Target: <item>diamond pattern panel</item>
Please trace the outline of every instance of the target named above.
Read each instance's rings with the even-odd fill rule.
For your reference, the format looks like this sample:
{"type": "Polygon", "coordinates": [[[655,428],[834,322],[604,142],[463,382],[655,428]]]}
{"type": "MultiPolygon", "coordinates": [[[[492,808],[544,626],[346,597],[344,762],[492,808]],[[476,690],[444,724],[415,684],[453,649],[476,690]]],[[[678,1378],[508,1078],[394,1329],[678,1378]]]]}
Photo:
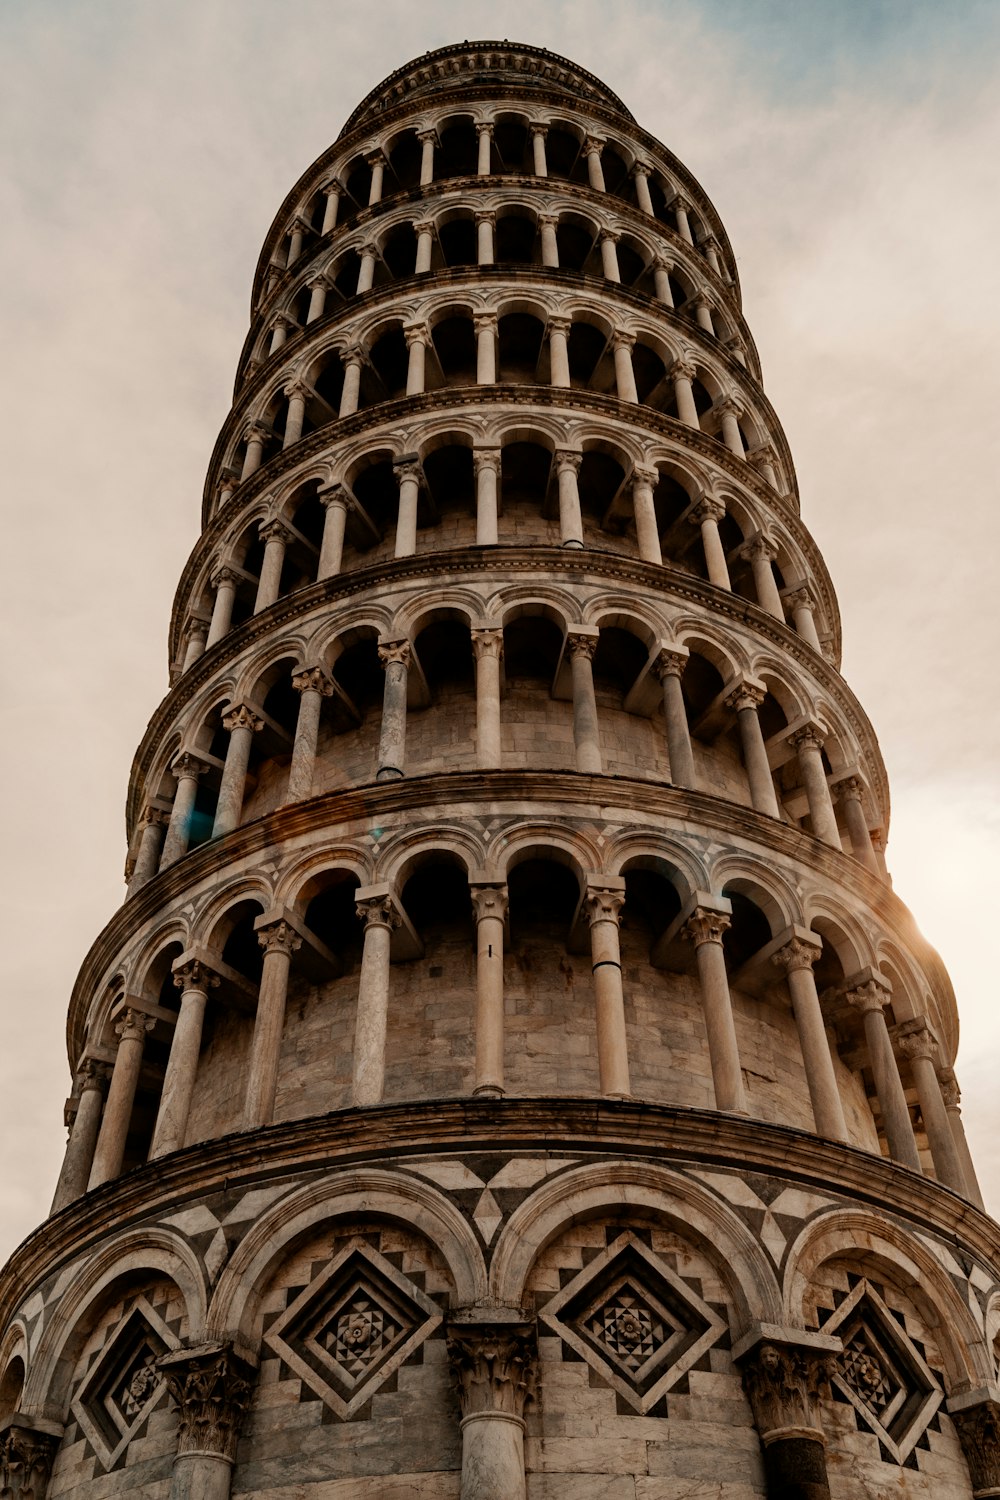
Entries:
{"type": "Polygon", "coordinates": [[[80,1386],[72,1405],[73,1414],[105,1469],[112,1468],[166,1391],[156,1367],[157,1358],[178,1345],[178,1340],[144,1297],[139,1297],[103,1347],[80,1386]]]}

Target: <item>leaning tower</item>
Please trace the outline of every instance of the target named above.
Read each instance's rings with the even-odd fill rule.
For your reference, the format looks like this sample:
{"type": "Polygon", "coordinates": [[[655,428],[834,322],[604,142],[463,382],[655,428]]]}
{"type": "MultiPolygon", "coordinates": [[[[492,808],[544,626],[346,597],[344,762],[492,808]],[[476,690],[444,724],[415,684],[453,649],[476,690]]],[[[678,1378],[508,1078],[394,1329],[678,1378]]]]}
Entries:
{"type": "Polygon", "coordinates": [[[69,1006],[69,1140],[50,1218],[0,1272],[0,1495],[22,1500],[140,1495],[195,1500],[799,1500],[1000,1495],[1000,1247],[975,1183],[952,1068],[959,1026],[950,981],[886,879],[888,787],[874,732],[840,671],[838,606],[821,556],[801,520],[791,453],[766,395],[726,233],[700,185],[603,83],[565,59],[531,46],[468,42],[420,57],[371,92],[281,205],[260,256],[233,403],[208,467],[201,532],[179,584],[170,629],[171,681],[135,757],[128,794],[128,896],[87,955],[69,1006]]]}

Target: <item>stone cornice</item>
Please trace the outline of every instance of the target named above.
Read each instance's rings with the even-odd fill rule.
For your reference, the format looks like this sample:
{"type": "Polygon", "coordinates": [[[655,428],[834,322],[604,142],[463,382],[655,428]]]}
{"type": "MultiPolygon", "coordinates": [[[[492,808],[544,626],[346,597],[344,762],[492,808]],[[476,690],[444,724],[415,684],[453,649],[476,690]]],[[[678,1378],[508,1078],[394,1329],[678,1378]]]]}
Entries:
{"type": "Polygon", "coordinates": [[[212,1191],[241,1191],[283,1178],[314,1175],[364,1164],[405,1167],[405,1157],[481,1149],[570,1152],[584,1160],[595,1155],[654,1160],[674,1166],[764,1173],[835,1198],[839,1190],[848,1206],[866,1205],[920,1234],[933,1234],[976,1255],[1000,1281],[1000,1231],[993,1220],[951,1190],[879,1156],[791,1128],[694,1108],[570,1096],[561,1098],[413,1101],[361,1111],[347,1110],[231,1136],[172,1154],[103,1185],[46,1222],[23,1242],[0,1273],[0,1328],[4,1327],[43,1280],[108,1239],[109,1223],[121,1229],[162,1216],[189,1201],[203,1201],[212,1191]]]}

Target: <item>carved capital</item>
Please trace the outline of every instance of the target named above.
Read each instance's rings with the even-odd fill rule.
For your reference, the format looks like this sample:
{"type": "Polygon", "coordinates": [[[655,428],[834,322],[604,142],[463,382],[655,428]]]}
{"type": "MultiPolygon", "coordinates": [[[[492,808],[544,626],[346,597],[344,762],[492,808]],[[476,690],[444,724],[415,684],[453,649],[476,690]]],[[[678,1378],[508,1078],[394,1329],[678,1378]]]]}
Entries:
{"type": "Polygon", "coordinates": [[[379,165],[386,166],[386,159],[384,154],[381,149],[376,149],[364,157],[365,163],[372,169],[379,165]]]}
{"type": "Polygon", "coordinates": [[[205,762],[190,751],[182,751],[171,761],[169,769],[171,773],[178,782],[183,779],[197,780],[208,768],[205,762]]]}
{"type": "Polygon", "coordinates": [[[266,543],[278,542],[286,546],[292,541],[292,533],[288,526],[279,518],[273,518],[260,524],[258,529],[260,538],[266,543]]]}
{"type": "Polygon", "coordinates": [[[146,1034],[154,1028],[156,1019],[135,1008],[127,1007],[121,1014],[119,1019],[115,1025],[114,1029],[121,1042],[132,1041],[142,1042],[146,1034]]]}
{"type": "Polygon", "coordinates": [[[495,126],[492,122],[477,122],[475,127],[478,135],[481,136],[486,135],[492,140],[495,126]]]}
{"type": "Polygon", "coordinates": [[[178,1454],[199,1453],[217,1455],[234,1464],[240,1429],[252,1397],[255,1371],[227,1345],[206,1345],[193,1349],[179,1349],[162,1356],[156,1365],[179,1412],[178,1454]]]}
{"type": "Polygon", "coordinates": [[[383,668],[393,665],[401,665],[405,668],[409,668],[412,658],[412,648],[408,639],[381,644],[377,646],[378,658],[383,668]]]}
{"type": "Polygon", "coordinates": [[[255,441],[263,444],[269,436],[269,429],[263,424],[259,422],[253,422],[244,430],[243,439],[248,444],[255,441]]]}
{"type": "MultiPolygon", "coordinates": [[[[726,396],[715,402],[715,410],[721,415],[730,415],[739,419],[744,413],[744,407],[732,396],[726,396]]],[[[711,309],[712,305],[707,299],[703,298],[699,300],[698,306],[705,306],[711,309]]]]}
{"type": "Polygon", "coordinates": [[[612,922],[617,926],[620,921],[620,914],[625,901],[625,894],[623,890],[613,888],[588,886],[582,905],[582,913],[590,926],[598,922],[612,922]]]}
{"type": "Polygon", "coordinates": [[[711,521],[717,524],[726,516],[726,508],[723,501],[714,497],[704,496],[691,511],[689,518],[692,524],[700,525],[707,521],[711,521]]]}
{"type": "Polygon", "coordinates": [[[242,575],[239,570],[229,564],[221,566],[212,573],[210,581],[213,587],[217,590],[224,584],[237,585],[242,575]]]}
{"type": "Polygon", "coordinates": [[[403,332],[406,345],[408,349],[417,344],[426,346],[430,341],[430,333],[427,323],[404,324],[403,332]]]}
{"type": "Polygon", "coordinates": [[[336,482],[317,492],[317,498],[326,511],[333,506],[342,506],[345,510],[349,509],[353,503],[353,498],[345,485],[336,482]]]}
{"type": "Polygon", "coordinates": [[[602,153],[606,142],[604,138],[593,136],[589,136],[585,138],[584,151],[587,155],[595,154],[599,157],[602,153]]]}
{"type": "Polygon", "coordinates": [[[557,314],[549,317],[547,328],[547,332],[550,338],[554,335],[568,337],[572,326],[572,320],[566,316],[557,314]]]}
{"type": "Polygon", "coordinates": [[[814,607],[814,601],[808,588],[804,586],[785,593],[784,599],[792,610],[801,609],[812,611],[814,607]]]}
{"type": "Polygon", "coordinates": [[[42,1500],[47,1490],[53,1462],[59,1439],[54,1435],[14,1422],[0,1434],[0,1494],[7,1500],[42,1500]]]}
{"type": "Polygon", "coordinates": [[[841,801],[855,800],[859,802],[863,800],[865,788],[861,778],[857,776],[847,776],[836,782],[835,788],[841,801]]]}
{"type": "Polygon", "coordinates": [[[447,1341],[449,1356],[458,1391],[462,1418],[494,1411],[521,1419],[527,1401],[533,1398],[536,1380],[536,1341],[534,1329],[526,1326],[469,1327],[451,1324],[447,1341]]]}
{"type": "Polygon", "coordinates": [[[747,682],[743,682],[736,687],[725,697],[725,705],[738,713],[748,709],[758,710],[765,700],[767,695],[765,687],[747,682]]]}
{"type": "Polygon", "coordinates": [[[601,241],[609,241],[616,245],[618,244],[621,238],[621,231],[606,227],[602,227],[598,234],[601,241]]]}
{"type": "Polygon", "coordinates": [[[239,729],[247,729],[255,733],[262,730],[264,722],[247,704],[238,704],[230,707],[223,715],[222,722],[225,729],[230,732],[239,729]]]}
{"type": "Polygon", "coordinates": [[[159,826],[166,827],[169,821],[169,813],[151,805],[147,805],[144,810],[139,824],[143,828],[151,826],[159,826]]]}
{"type": "Polygon", "coordinates": [[[916,1024],[909,1023],[912,1028],[904,1032],[896,1032],[895,1038],[898,1055],[908,1061],[927,1059],[937,1061],[937,1043],[933,1033],[926,1022],[921,1021],[916,1024]]]}
{"type": "Polygon", "coordinates": [[[824,744],[824,739],[821,731],[816,724],[807,724],[788,736],[788,744],[797,750],[804,749],[814,749],[821,752],[824,744]]]}
{"type": "Polygon", "coordinates": [[[422,143],[429,141],[437,145],[438,143],[438,135],[436,127],[431,126],[421,129],[416,132],[417,139],[422,143]]]}
{"type": "Polygon", "coordinates": [[[814,943],[795,937],[771,957],[772,964],[787,974],[800,970],[811,970],[821,955],[821,945],[818,940],[814,943]]]}
{"type": "Polygon", "coordinates": [[[764,561],[771,562],[777,558],[777,548],[771,539],[762,533],[758,533],[744,543],[740,550],[739,555],[747,561],[764,561]]]}
{"type": "Polygon", "coordinates": [[[75,1080],[77,1093],[81,1095],[86,1091],[95,1090],[103,1094],[110,1079],[111,1071],[107,1065],[87,1056],[83,1061],[77,1071],[75,1080]]]}
{"type": "Polygon", "coordinates": [[[654,490],[659,482],[660,477],[658,468],[639,465],[635,465],[632,471],[632,479],[633,485],[645,485],[654,490]]]}
{"type": "Polygon", "coordinates": [[[529,126],[529,132],[532,137],[540,137],[545,140],[549,132],[548,126],[532,122],[529,126]]]}
{"type": "Polygon", "coordinates": [[[940,1070],[938,1075],[944,1104],[947,1109],[956,1111],[960,1110],[961,1092],[954,1070],[950,1068],[940,1070]]]}
{"type": "Polygon", "coordinates": [[[333,683],[323,668],[316,666],[300,668],[292,674],[292,688],[299,693],[315,692],[324,697],[330,697],[333,692],[333,683]]]}
{"type": "Polygon", "coordinates": [[[188,640],[203,639],[208,636],[209,622],[202,618],[198,617],[193,617],[187,624],[185,635],[188,640]]]}
{"type": "Polygon", "coordinates": [[[419,461],[415,459],[406,459],[393,463],[393,470],[397,480],[401,484],[408,480],[415,482],[419,485],[423,483],[424,477],[422,467],[419,461]]]}
{"type": "Polygon", "coordinates": [[[471,631],[472,648],[475,659],[479,659],[483,657],[494,657],[499,660],[503,658],[504,644],[504,637],[502,629],[477,629],[471,631]]]}
{"type": "Polygon", "coordinates": [[[302,946],[302,939],[290,924],[282,919],[257,930],[258,942],[266,956],[275,951],[290,957],[302,946]]]}
{"type": "Polygon", "coordinates": [[[672,676],[681,677],[689,660],[689,653],[685,651],[676,651],[664,647],[658,654],[655,660],[653,669],[661,682],[666,678],[672,676]]]}
{"type": "Polygon", "coordinates": [[[487,918],[504,919],[508,908],[508,893],[505,885],[471,885],[470,892],[475,918],[477,922],[487,918]]]}
{"type": "Polygon", "coordinates": [[[743,1385],[752,1409],[757,1430],[763,1439],[767,1434],[792,1429],[801,1434],[803,1429],[822,1435],[820,1411],[823,1389],[829,1380],[835,1355],[765,1341],[755,1346],[741,1362],[743,1385]]]}
{"type": "Polygon", "coordinates": [[[679,212],[688,213],[691,209],[691,202],[682,194],[678,193],[671,201],[669,206],[675,213],[679,212]]]}
{"type": "Polygon", "coordinates": [[[402,920],[390,896],[380,896],[367,899],[356,904],[356,914],[366,928],[383,927],[392,930],[399,928],[402,920]]]}
{"type": "Polygon", "coordinates": [[[630,169],[629,176],[635,178],[640,176],[649,177],[652,172],[651,166],[647,163],[640,160],[636,160],[630,169]]]}
{"type": "Polygon", "coordinates": [[[491,227],[495,226],[496,220],[496,212],[492,210],[479,210],[475,212],[474,218],[477,226],[483,223],[488,223],[491,227]]]}
{"type": "Polygon", "coordinates": [[[582,462],[582,453],[564,449],[557,449],[554,454],[554,464],[557,474],[569,470],[576,476],[579,472],[582,462]]]}
{"type": "Polygon", "coordinates": [[[691,382],[696,376],[697,370],[693,361],[688,358],[683,357],[673,361],[668,372],[673,380],[682,379],[691,382]]]}
{"type": "Polygon", "coordinates": [[[474,315],[473,320],[474,330],[477,336],[486,333],[498,336],[498,315],[493,313],[480,313],[474,315]]]}
{"type": "Polygon", "coordinates": [[[571,631],[567,632],[566,647],[568,654],[572,657],[586,657],[589,661],[593,659],[599,639],[596,635],[580,634],[571,631]]]}
{"type": "Polygon", "coordinates": [[[723,934],[731,925],[731,918],[726,914],[704,907],[697,907],[682,927],[681,935],[698,947],[705,943],[722,943],[723,934]]]}
{"type": "Polygon", "coordinates": [[[997,1493],[1000,1488],[1000,1403],[989,1400],[951,1413],[968,1466],[974,1495],[997,1493]]]}
{"type": "Polygon", "coordinates": [[[493,448],[473,449],[473,465],[474,475],[477,479],[483,470],[490,470],[498,474],[501,466],[501,452],[500,447],[493,448]]]}
{"type": "Polygon", "coordinates": [[[624,330],[619,329],[613,331],[610,340],[611,346],[614,351],[622,350],[631,351],[636,341],[636,335],[624,330]]]}
{"type": "Polygon", "coordinates": [[[845,993],[844,998],[849,1005],[863,1015],[871,1013],[882,1013],[890,997],[887,987],[872,979],[845,993]]]}
{"type": "Polygon", "coordinates": [[[220,978],[200,960],[194,959],[172,968],[174,986],[184,992],[190,990],[206,992],[219,986],[220,978]]]}

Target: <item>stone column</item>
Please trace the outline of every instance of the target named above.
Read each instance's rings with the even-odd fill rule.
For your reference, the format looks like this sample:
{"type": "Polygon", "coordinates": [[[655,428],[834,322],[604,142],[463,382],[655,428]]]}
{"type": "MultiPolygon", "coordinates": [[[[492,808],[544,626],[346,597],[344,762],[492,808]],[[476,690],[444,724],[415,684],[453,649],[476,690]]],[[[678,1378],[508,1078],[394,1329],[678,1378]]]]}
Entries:
{"type": "Polygon", "coordinates": [[[312,788],[323,699],[332,696],[333,684],[326,672],[320,666],[306,667],[292,674],[292,686],[300,695],[299,707],[285,802],[289,804],[308,798],[312,793],[312,788]]]}
{"type": "Polygon", "coordinates": [[[989,1497],[1000,1496],[1000,1401],[991,1398],[986,1390],[977,1390],[951,1399],[947,1408],[954,1422],[968,1467],[972,1486],[973,1500],[985,1500],[989,1497]]]}
{"type": "Polygon", "coordinates": [[[697,296],[693,301],[696,322],[701,329],[714,337],[715,331],[710,302],[703,296],[697,296]]]}
{"type": "Polygon", "coordinates": [[[724,272],[719,253],[718,243],[712,236],[702,241],[701,248],[713,271],[725,280],[724,272]]]}
{"type": "Polygon", "coordinates": [[[168,827],[160,860],[160,869],[166,869],[186,854],[189,846],[192,820],[196,801],[199,778],[207,768],[205,763],[189,751],[183,751],[171,761],[170,770],[176,781],[176,788],[168,827]]]}
{"type": "Polygon", "coordinates": [[[54,1214],[71,1202],[76,1201],[87,1189],[100,1125],[103,1101],[111,1071],[108,1067],[91,1058],[85,1058],[77,1074],[77,1105],[50,1213],[54,1214]]]}
{"type": "Polygon", "coordinates": [[[474,1094],[490,1097],[503,1097],[504,1090],[504,930],[508,899],[506,887],[502,882],[479,882],[469,886],[476,921],[477,943],[476,1041],[474,1094]]]}
{"type": "Polygon", "coordinates": [[[278,315],[274,320],[269,348],[269,354],[274,354],[282,347],[287,340],[291,326],[290,319],[284,315],[278,315]]]}
{"type": "Polygon", "coordinates": [[[842,848],[838,827],[822,758],[823,739],[821,726],[810,722],[789,737],[789,744],[795,748],[800,772],[806,792],[814,835],[838,851],[842,848]]]}
{"type": "Polygon", "coordinates": [[[631,354],[635,340],[635,336],[621,331],[617,331],[612,334],[611,340],[614,362],[616,382],[616,393],[619,400],[635,403],[639,402],[631,354]]]}
{"type": "Polygon", "coordinates": [[[529,128],[531,138],[534,174],[541,177],[547,177],[547,163],[545,142],[548,132],[548,127],[532,123],[529,128]]]}
{"type": "Polygon", "coordinates": [[[321,230],[322,235],[327,235],[336,227],[339,209],[341,190],[340,184],[335,182],[325,185],[322,190],[326,198],[324,213],[321,230]]]}
{"type": "Polygon", "coordinates": [[[775,818],[781,817],[758,717],[758,710],[766,697],[766,689],[761,685],[744,682],[725,698],[725,704],[736,712],[744,762],[748,777],[752,806],[756,811],[775,818]]]}
{"type": "Polygon", "coordinates": [[[223,471],[218,482],[216,501],[216,513],[222,509],[232,497],[238,478],[232,470],[223,471]]]}
{"type": "Polygon", "coordinates": [[[358,278],[356,288],[356,295],[363,295],[372,289],[378,252],[377,247],[372,241],[360,245],[360,261],[358,278]]]}
{"type": "Polygon", "coordinates": [[[300,218],[296,218],[291,226],[289,247],[286,258],[286,267],[291,267],[301,256],[305,235],[309,226],[300,218]]]}
{"type": "Polygon", "coordinates": [[[317,582],[337,575],[341,572],[347,515],[351,505],[351,499],[344,485],[335,484],[317,493],[325,512],[324,525],[317,574],[317,582]]]}
{"type": "Polygon", "coordinates": [[[656,257],[652,262],[654,278],[654,290],[656,298],[666,306],[671,308],[675,306],[669,275],[674,266],[673,262],[663,257],[656,257]]]}
{"type": "Polygon", "coordinates": [[[727,352],[731,354],[735,361],[745,369],[747,368],[747,360],[745,351],[741,342],[738,336],[735,335],[725,341],[724,346],[727,352]]]}
{"type": "Polygon", "coordinates": [[[870,977],[846,992],[845,999],[863,1018],[866,1041],[890,1155],[896,1161],[919,1173],[921,1169],[908,1109],[884,1015],[884,1008],[889,998],[889,990],[884,980],[870,977]]]}
{"type": "Polygon", "coordinates": [[[434,235],[434,226],[432,221],[422,220],[414,223],[413,227],[417,237],[417,244],[414,271],[414,275],[424,275],[431,271],[432,266],[434,235]]]}
{"type": "Polygon", "coordinates": [[[453,1320],[449,1327],[448,1352],[458,1388],[461,1412],[462,1464],[460,1500],[525,1500],[526,1486],[524,1467],[524,1407],[534,1393],[536,1350],[534,1328],[526,1323],[471,1324],[453,1320]]]}
{"type": "Polygon", "coordinates": [[[631,488],[637,541],[640,558],[657,565],[662,565],[662,555],[654,499],[654,490],[659,481],[659,471],[654,467],[636,466],[633,470],[631,488]]]}
{"type": "Polygon", "coordinates": [[[899,1054],[909,1062],[937,1180],[961,1195],[968,1195],[964,1169],[958,1153],[937,1073],[937,1045],[933,1034],[923,1018],[913,1022],[906,1022],[898,1029],[896,1041],[899,1054]]]}
{"type": "Polygon", "coordinates": [[[498,480],[501,462],[501,450],[497,448],[473,449],[473,466],[476,485],[477,517],[476,545],[496,545],[498,541],[498,480]]]}
{"type": "Polygon", "coordinates": [[[557,234],[558,218],[557,214],[541,214],[537,217],[540,228],[542,265],[548,268],[559,268],[559,256],[557,234]]]}
{"type": "Polygon", "coordinates": [[[244,434],[246,449],[240,476],[241,481],[246,480],[259,468],[262,458],[264,444],[268,435],[267,431],[260,423],[253,423],[244,434]]]}
{"type": "Polygon", "coordinates": [[[599,729],[592,668],[592,660],[598,641],[598,634],[577,633],[571,629],[567,635],[566,649],[570,659],[573,695],[573,723],[577,771],[599,775],[602,770],[602,760],[599,745],[599,729]]]}
{"type": "Polygon", "coordinates": [[[174,984],[181,992],[180,1008],[173,1034],[149,1156],[151,1160],[182,1148],[185,1142],[190,1106],[196,1083],[205,1015],[209,991],[219,985],[219,978],[198,959],[182,960],[173,966],[174,984]]]}
{"type": "Polygon", "coordinates": [[[156,1025],[153,1018],[129,1006],[122,1013],[114,1029],[119,1039],[116,1057],[87,1187],[87,1192],[118,1176],[121,1172],[132,1112],[142,1061],[145,1035],[156,1025]]]}
{"type": "Polygon", "coordinates": [[[746,455],[748,461],[752,460],[757,466],[762,476],[772,489],[778,490],[778,482],[775,450],[769,445],[762,445],[746,455]]]}
{"type": "Polygon", "coordinates": [[[226,1343],[215,1342],[171,1351],[157,1360],[157,1369],[163,1377],[180,1418],[169,1500],[228,1500],[240,1430],[251,1401],[256,1372],[226,1343]]]}
{"type": "Polygon", "coordinates": [[[310,293],[310,299],[306,316],[306,323],[310,324],[320,319],[324,315],[328,285],[322,274],[311,279],[307,283],[310,293]]]}
{"type": "Polygon", "coordinates": [[[882,875],[874,849],[863,806],[864,784],[859,776],[849,775],[839,779],[834,786],[844,813],[851,844],[851,851],[856,859],[877,876],[882,875]]]}
{"type": "Polygon", "coordinates": [[[263,720],[246,704],[238,704],[231,707],[223,716],[223,726],[229,733],[230,737],[221,781],[212,833],[213,838],[224,836],[237,828],[240,822],[253,736],[263,728],[263,720]]]}
{"type": "Polygon", "coordinates": [[[724,502],[706,495],[690,512],[690,521],[700,527],[702,544],[709,581],[715,586],[731,592],[731,582],[726,557],[719,530],[719,524],[726,514],[724,502]]]}
{"type": "Polygon", "coordinates": [[[961,1114],[960,1103],[961,1095],[955,1072],[947,1067],[938,1074],[944,1103],[958,1154],[962,1163],[965,1183],[964,1192],[976,1205],[985,1211],[985,1205],[967,1139],[961,1114]]]}
{"type": "Polygon", "coordinates": [[[303,428],[307,401],[310,393],[307,386],[300,382],[296,382],[286,387],[284,393],[288,399],[288,405],[283,436],[283,450],[286,450],[300,440],[303,428]]]}
{"type": "Polygon", "coordinates": [[[759,606],[784,623],[784,612],[771,564],[777,556],[777,549],[771,539],[759,532],[742,545],[740,555],[751,563],[757,600],[759,606]]]}
{"type": "Polygon", "coordinates": [[[723,934],[731,925],[730,917],[720,904],[696,904],[681,933],[695,945],[716,1106],[719,1111],[747,1114],[748,1110],[736,1035],[724,950],[722,944],[723,934]]]}
{"type": "Polygon", "coordinates": [[[578,487],[578,476],[582,461],[582,454],[568,450],[555,450],[554,459],[557,475],[561,545],[565,548],[583,549],[583,529],[578,487]]]}
{"type": "Polygon", "coordinates": [[[128,896],[133,895],[145,884],[156,875],[160,865],[161,850],[164,840],[164,831],[168,820],[167,813],[148,805],[143,816],[141,837],[138,851],[128,886],[128,896]]]}
{"type": "Polygon", "coordinates": [[[212,574],[211,583],[215,590],[213,612],[206,644],[206,650],[215,645],[230,629],[237,584],[241,575],[231,566],[223,565],[212,574]]]}
{"type": "Polygon", "coordinates": [[[550,361],[550,378],[552,387],[571,388],[571,379],[568,355],[568,338],[572,324],[568,317],[554,316],[549,319],[548,330],[550,361]]]}
{"type": "Polygon", "coordinates": [[[810,1348],[805,1342],[809,1335],[798,1335],[803,1343],[793,1342],[794,1333],[788,1342],[755,1338],[752,1346],[744,1352],[739,1342],[735,1350],[742,1373],[743,1383],[761,1442],[768,1500],[829,1500],[830,1491],[825,1452],[826,1443],[821,1423],[822,1396],[835,1364],[831,1347],[836,1341],[813,1336],[815,1344],[828,1347],[810,1348]]]}
{"type": "Polygon", "coordinates": [[[497,383],[497,360],[498,320],[495,314],[479,314],[473,318],[477,347],[477,367],[476,371],[477,383],[481,385],[497,383]]]}
{"type": "Polygon", "coordinates": [[[678,412],[678,420],[695,429],[700,429],[700,422],[694,397],[692,382],[696,375],[696,368],[690,360],[680,358],[674,362],[669,371],[673,384],[675,400],[678,412]]]}
{"type": "Polygon", "coordinates": [[[654,209],[650,193],[649,184],[650,167],[644,162],[636,161],[631,168],[630,175],[633,179],[635,187],[637,202],[641,211],[651,217],[655,216],[654,209]]]}
{"type": "Polygon", "coordinates": [[[380,644],[378,648],[379,659],[385,671],[383,710],[378,754],[377,781],[400,779],[404,774],[408,668],[412,654],[410,644],[406,639],[380,644]]]}
{"type": "Polygon", "coordinates": [[[483,769],[499,768],[501,764],[501,719],[500,714],[501,672],[504,644],[503,629],[476,629],[471,632],[472,644],[476,667],[476,688],[477,706],[476,727],[477,765],[483,769]]]}
{"type": "Polygon", "coordinates": [[[181,669],[183,673],[187,672],[200,658],[205,653],[208,628],[208,622],[200,618],[194,618],[188,624],[186,634],[186,646],[181,669]]]}
{"type": "Polygon", "coordinates": [[[384,1089],[385,1047],[389,995],[391,934],[402,922],[390,895],[383,893],[359,900],[356,911],[364,926],[364,943],[359,981],[353,1068],[353,1104],[357,1107],[376,1105],[381,1101],[384,1089]]]}
{"type": "Polygon", "coordinates": [[[496,219],[496,214],[492,211],[480,211],[475,214],[475,221],[477,228],[477,257],[479,265],[492,265],[494,261],[494,231],[496,219]]]}
{"type": "Polygon", "coordinates": [[[421,145],[421,162],[419,184],[422,188],[429,185],[434,181],[434,155],[437,138],[436,130],[432,127],[417,132],[417,138],[421,145]]]}
{"type": "Polygon", "coordinates": [[[259,989],[244,1103],[243,1130],[252,1130],[271,1123],[274,1111],[290,968],[292,954],[301,947],[302,939],[283,918],[257,929],[258,941],[265,954],[259,989]]]}
{"type": "Polygon", "coordinates": [[[292,539],[292,533],[281,519],[275,518],[259,526],[259,534],[265,543],[264,554],[254,607],[254,615],[259,614],[276,602],[280,594],[280,583],[287,545],[292,539]]]}
{"type": "Polygon", "coordinates": [[[342,418],[352,415],[358,410],[364,353],[360,346],[352,345],[343,350],[344,378],[338,415],[342,418]]]}
{"type": "Polygon", "coordinates": [[[687,199],[682,195],[678,194],[673,200],[670,206],[675,215],[680,236],[689,244],[693,245],[694,241],[688,216],[690,205],[687,199]]]}
{"type": "Polygon", "coordinates": [[[399,495],[394,556],[399,557],[414,555],[416,547],[419,493],[423,475],[419,462],[412,458],[396,462],[393,466],[399,487],[399,495]]]}
{"type": "Polygon", "coordinates": [[[379,149],[365,158],[366,163],[371,170],[371,177],[369,197],[369,207],[381,201],[384,179],[385,159],[382,153],[379,149]]]}
{"type": "Polygon", "coordinates": [[[596,191],[605,192],[606,187],[601,160],[605,140],[595,137],[587,137],[584,144],[584,150],[587,160],[588,179],[590,187],[596,191]]]}
{"type": "Polygon", "coordinates": [[[494,131],[493,123],[478,122],[476,126],[478,141],[477,175],[489,175],[491,170],[491,147],[494,131]]]}
{"type": "Polygon", "coordinates": [[[812,969],[822,952],[821,940],[805,933],[800,935],[793,928],[793,936],[770,960],[785,975],[790,995],[800,1044],[817,1134],[846,1143],[849,1137],[826,1029],[812,969]]]}
{"type": "MultiPolygon", "coordinates": [[[[16,1413],[9,1424],[0,1434],[0,1494],[7,1500],[44,1500],[48,1487],[53,1463],[60,1440],[60,1429],[53,1424],[51,1432],[16,1413]]],[[[522,1480],[521,1496],[524,1493],[522,1480]]]]}
{"type": "Polygon", "coordinates": [[[786,593],[784,597],[786,603],[792,612],[794,627],[798,635],[815,650],[822,655],[822,648],[816,628],[814,613],[814,602],[809,589],[804,586],[786,593]]]}
{"type": "Polygon", "coordinates": [[[425,366],[426,346],[429,339],[429,331],[426,324],[413,324],[405,326],[403,331],[408,352],[408,364],[405,394],[409,396],[423,394],[425,389],[425,366]]]}
{"type": "Polygon", "coordinates": [[[590,927],[591,951],[596,1013],[597,1045],[601,1092],[607,1095],[627,1098],[631,1093],[621,965],[619,924],[621,907],[624,903],[624,880],[612,885],[588,885],[583,904],[583,913],[590,927]]]}
{"type": "Polygon", "coordinates": [[[716,408],[720,418],[723,441],[730,452],[740,459],[745,459],[745,450],[739,425],[739,419],[743,414],[742,407],[731,397],[727,397],[717,403],[716,408]]]}
{"type": "Polygon", "coordinates": [[[621,279],[617,255],[617,246],[621,233],[605,228],[600,231],[599,237],[603,276],[613,283],[620,283],[621,279]]]}
{"type": "Polygon", "coordinates": [[[664,708],[671,782],[675,785],[690,788],[697,788],[697,781],[686,708],[684,701],[681,679],[689,658],[687,650],[662,649],[658,654],[654,669],[663,686],[664,708]]]}

